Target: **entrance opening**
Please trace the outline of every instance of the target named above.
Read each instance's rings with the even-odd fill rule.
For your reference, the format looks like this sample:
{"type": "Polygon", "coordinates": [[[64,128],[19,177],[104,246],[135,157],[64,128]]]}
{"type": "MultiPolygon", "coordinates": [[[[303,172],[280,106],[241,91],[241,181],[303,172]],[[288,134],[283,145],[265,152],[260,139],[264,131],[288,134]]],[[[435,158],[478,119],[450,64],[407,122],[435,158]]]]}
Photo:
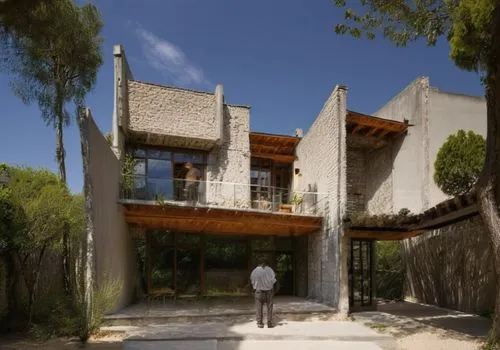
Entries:
{"type": "Polygon", "coordinates": [[[348,263],[349,281],[349,303],[352,308],[361,307],[370,307],[374,305],[373,300],[373,274],[374,270],[373,261],[373,250],[374,248],[372,240],[361,240],[351,239],[348,263]]]}

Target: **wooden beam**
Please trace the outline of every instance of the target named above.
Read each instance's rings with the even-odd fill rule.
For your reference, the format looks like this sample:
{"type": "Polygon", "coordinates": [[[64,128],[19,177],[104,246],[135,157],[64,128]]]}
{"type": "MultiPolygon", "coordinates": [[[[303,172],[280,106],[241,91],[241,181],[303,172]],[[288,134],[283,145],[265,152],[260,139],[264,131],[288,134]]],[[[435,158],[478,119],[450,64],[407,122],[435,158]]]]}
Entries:
{"type": "Polygon", "coordinates": [[[363,125],[357,124],[353,129],[351,133],[351,134],[355,134],[362,130],[365,126],[363,125]]]}
{"type": "Polygon", "coordinates": [[[284,163],[293,163],[298,158],[294,155],[275,154],[269,153],[257,153],[251,152],[251,157],[269,159],[284,163]]]}
{"type": "Polygon", "coordinates": [[[383,130],[377,137],[378,139],[382,139],[384,137],[389,133],[391,132],[388,130],[383,130]]]}
{"type": "Polygon", "coordinates": [[[383,241],[388,240],[400,240],[415,237],[422,234],[424,232],[423,230],[403,231],[384,231],[374,230],[346,229],[345,233],[346,237],[349,237],[353,239],[370,239],[383,241]]]}
{"type": "Polygon", "coordinates": [[[366,136],[373,136],[376,132],[380,130],[381,129],[376,128],[372,128],[369,132],[366,133],[366,136]]]}

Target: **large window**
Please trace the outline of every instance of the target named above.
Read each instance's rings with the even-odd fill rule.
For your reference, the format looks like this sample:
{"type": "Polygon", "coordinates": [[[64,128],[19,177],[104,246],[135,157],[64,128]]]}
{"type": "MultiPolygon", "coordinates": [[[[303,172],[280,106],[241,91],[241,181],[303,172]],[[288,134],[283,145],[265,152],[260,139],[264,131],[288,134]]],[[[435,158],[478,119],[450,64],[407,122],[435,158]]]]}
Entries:
{"type": "Polygon", "coordinates": [[[276,205],[287,202],[289,198],[288,189],[290,183],[291,173],[292,170],[290,164],[282,164],[268,159],[252,158],[251,161],[251,171],[252,201],[254,207],[262,208],[267,202],[269,207],[272,205],[276,211],[276,205]]]}
{"type": "Polygon", "coordinates": [[[162,148],[142,147],[132,147],[131,152],[136,161],[136,165],[134,173],[135,181],[134,198],[139,199],[147,199],[151,200],[159,197],[168,200],[186,200],[186,177],[189,171],[188,164],[191,164],[193,168],[197,169],[201,180],[204,179],[206,164],[206,155],[200,152],[185,150],[171,150],[162,148]]]}

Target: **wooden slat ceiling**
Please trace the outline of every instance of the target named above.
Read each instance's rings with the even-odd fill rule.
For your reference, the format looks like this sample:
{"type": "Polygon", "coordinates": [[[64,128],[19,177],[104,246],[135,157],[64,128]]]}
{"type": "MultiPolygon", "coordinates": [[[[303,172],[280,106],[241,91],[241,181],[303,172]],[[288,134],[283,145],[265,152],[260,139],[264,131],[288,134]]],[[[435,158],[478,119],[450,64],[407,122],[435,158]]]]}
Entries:
{"type": "Polygon", "coordinates": [[[264,235],[293,236],[309,234],[319,230],[322,226],[322,217],[299,216],[290,214],[266,213],[249,211],[214,208],[186,207],[150,204],[133,204],[123,203],[126,222],[135,226],[145,228],[162,228],[185,232],[233,235],[264,235]]]}
{"type": "Polygon", "coordinates": [[[392,138],[405,132],[409,126],[407,122],[400,122],[376,117],[352,111],[347,111],[346,125],[348,140],[355,146],[370,148],[379,148],[385,146],[388,139],[392,138]]]}
{"type": "Polygon", "coordinates": [[[299,137],[280,135],[270,134],[251,132],[249,136],[250,138],[251,157],[272,159],[284,163],[292,163],[296,160],[295,149],[300,140],[299,137]]]}

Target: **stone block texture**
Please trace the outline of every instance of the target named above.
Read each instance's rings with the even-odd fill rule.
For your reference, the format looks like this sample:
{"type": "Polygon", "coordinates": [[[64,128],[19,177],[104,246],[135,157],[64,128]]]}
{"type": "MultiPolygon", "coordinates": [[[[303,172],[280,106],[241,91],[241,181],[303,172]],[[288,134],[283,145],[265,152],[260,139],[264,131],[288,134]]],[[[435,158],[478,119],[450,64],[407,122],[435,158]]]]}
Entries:
{"type": "Polygon", "coordinates": [[[393,170],[393,156],[392,154],[393,146],[392,142],[382,148],[374,150],[368,150],[366,153],[366,168],[365,177],[366,181],[365,194],[366,205],[365,209],[371,214],[376,214],[374,215],[391,213],[393,210],[393,178],[392,174],[393,170]]]}
{"type": "Polygon", "coordinates": [[[249,129],[250,109],[247,107],[240,106],[224,105],[223,136],[223,141],[220,147],[214,148],[210,153],[208,158],[207,177],[207,202],[212,205],[216,205],[225,207],[248,208],[250,205],[250,156],[249,129]]]}
{"type": "Polygon", "coordinates": [[[300,169],[301,176],[294,184],[295,190],[302,191],[312,190],[323,193],[328,193],[328,197],[319,202],[324,214],[324,229],[308,236],[308,296],[330,305],[337,306],[339,300],[340,262],[340,253],[339,238],[342,234],[342,218],[344,214],[346,202],[346,151],[345,132],[346,98],[347,92],[345,88],[336,87],[327,100],[315,121],[297,147],[296,151],[298,159],[294,167],[300,169]]]}
{"type": "Polygon", "coordinates": [[[128,85],[130,118],[128,125],[130,131],[138,133],[148,133],[153,135],[170,137],[163,140],[164,144],[171,140],[178,143],[181,139],[190,139],[203,141],[207,146],[212,146],[219,139],[215,110],[215,94],[157,85],[137,81],[129,80],[128,85]]]}
{"type": "Polygon", "coordinates": [[[347,147],[347,166],[346,170],[347,174],[346,176],[347,182],[347,206],[346,211],[348,215],[357,212],[364,212],[366,208],[366,192],[367,182],[371,179],[367,179],[366,166],[367,161],[366,156],[366,152],[364,149],[358,148],[347,147]]]}
{"type": "Polygon", "coordinates": [[[106,282],[108,278],[120,281],[122,285],[120,294],[112,311],[118,310],[129,304],[135,296],[136,278],[135,252],[133,243],[126,224],[122,206],[118,203],[119,197],[119,183],[121,171],[120,162],[91,117],[86,120],[87,126],[81,129],[87,130],[86,137],[88,141],[88,153],[85,160],[88,164],[90,184],[90,191],[85,193],[86,197],[90,198],[92,213],[91,218],[94,229],[94,247],[95,279],[98,286],[106,282]]]}
{"type": "Polygon", "coordinates": [[[495,298],[495,283],[493,254],[489,240],[480,217],[478,216],[436,230],[428,231],[422,236],[406,240],[402,243],[406,273],[405,286],[405,295],[408,299],[428,304],[432,304],[469,313],[481,313],[489,310],[493,310],[495,298]]]}

